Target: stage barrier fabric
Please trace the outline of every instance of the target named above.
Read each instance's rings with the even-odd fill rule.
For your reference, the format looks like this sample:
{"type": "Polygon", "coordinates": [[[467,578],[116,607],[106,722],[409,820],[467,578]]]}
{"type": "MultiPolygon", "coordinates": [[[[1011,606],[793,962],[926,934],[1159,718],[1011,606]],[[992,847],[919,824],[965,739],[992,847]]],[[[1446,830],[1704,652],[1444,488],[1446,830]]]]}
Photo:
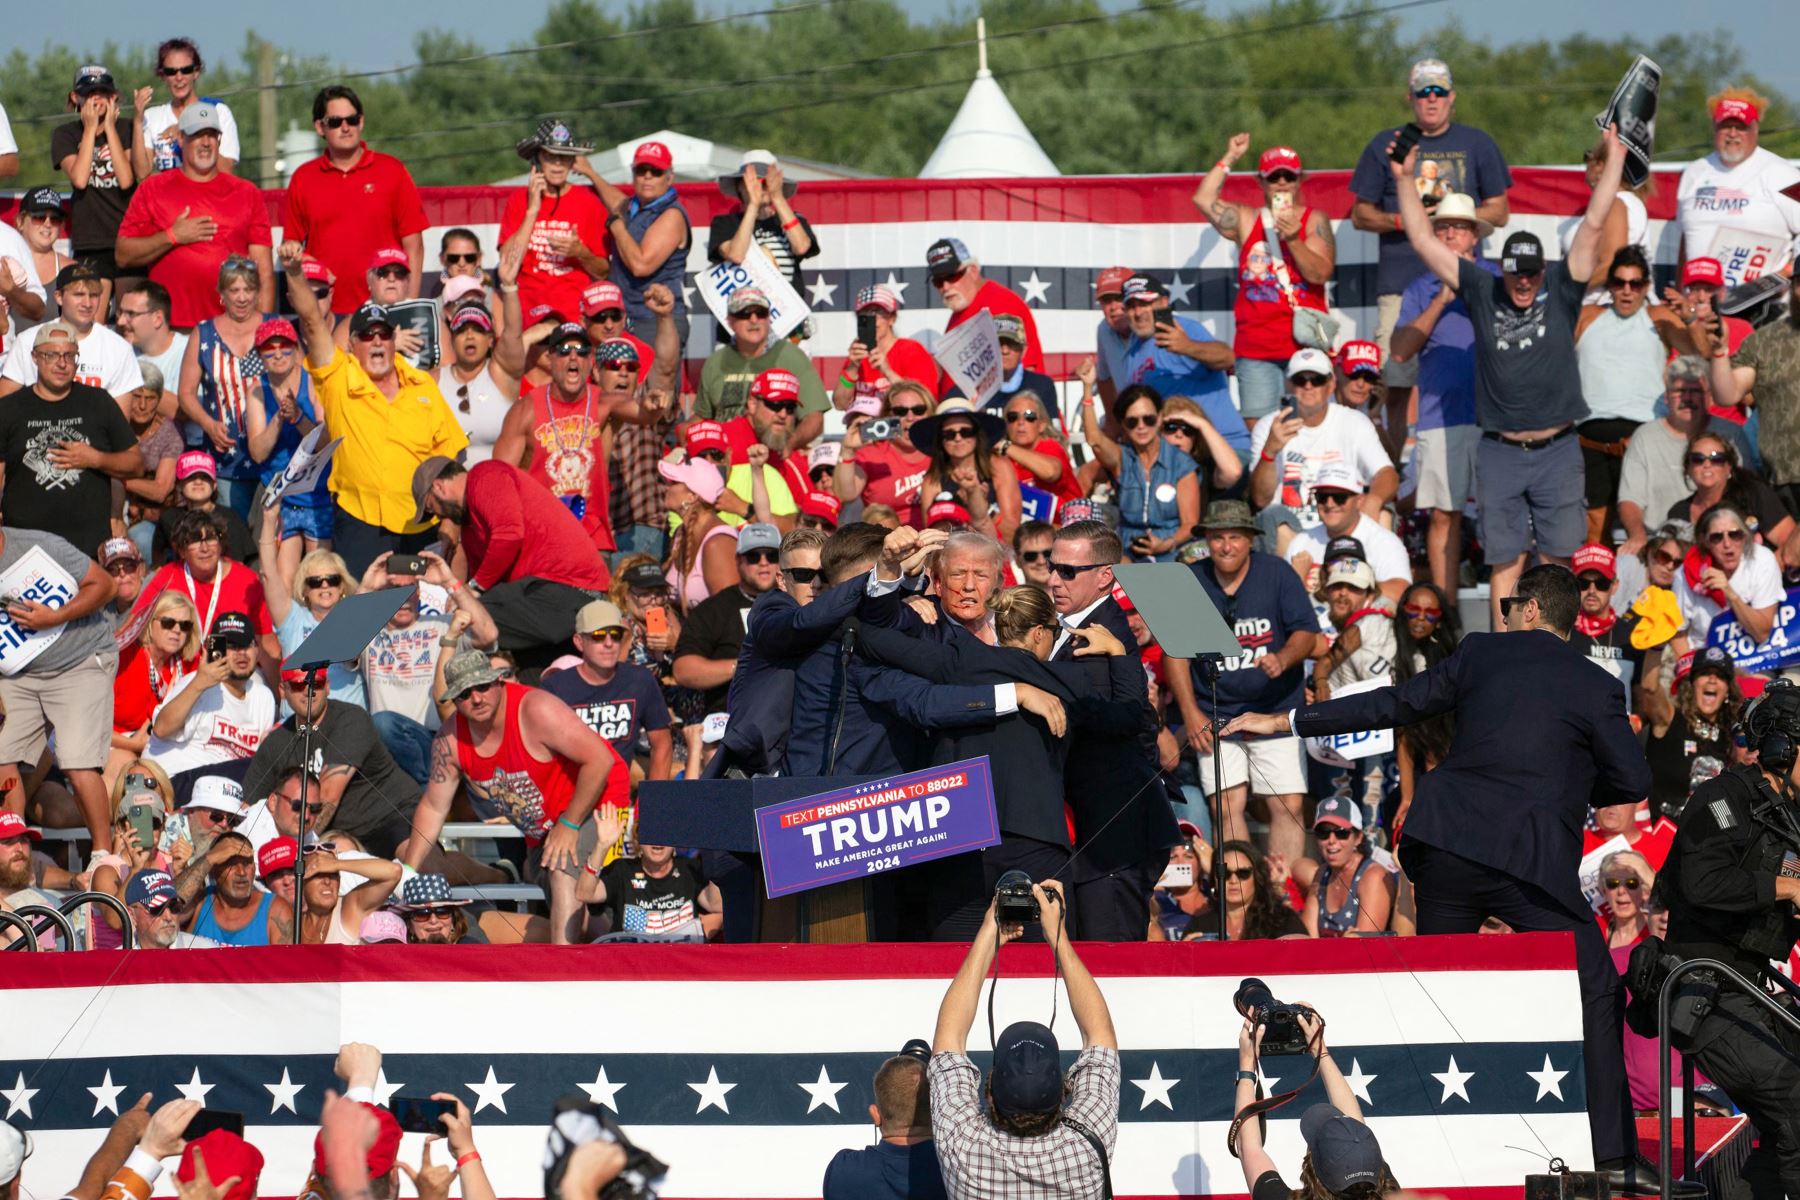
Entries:
{"type": "MultiPolygon", "coordinates": [[[[931,1036],[938,1005],[963,951],[950,945],[618,947],[326,947],[8,955],[0,1052],[0,1114],[31,1133],[36,1150],[24,1167],[25,1195],[54,1198],[69,1189],[115,1114],[149,1090],[157,1103],[183,1095],[245,1115],[248,1136],[267,1156],[260,1195],[293,1197],[305,1180],[321,1100],[340,1042],[370,1041],[386,1054],[378,1098],[454,1091],[474,1109],[476,1139],[501,1198],[541,1197],[544,1130],[554,1099],[571,1092],[610,1106],[633,1138],[671,1164],[665,1197],[818,1197],[825,1165],[839,1148],[869,1145],[872,1073],[909,1038],[931,1036]]],[[[1549,934],[1442,938],[1083,946],[1122,1040],[1121,1128],[1113,1175],[1119,1197],[1239,1195],[1246,1189],[1226,1146],[1240,1022],[1230,997],[1243,976],[1264,978],[1278,999],[1313,1003],[1328,1021],[1326,1038],[1403,1186],[1471,1200],[1518,1194],[1524,1176],[1557,1156],[1578,1168],[1591,1162],[1572,940],[1549,934]]],[[[1053,984],[1047,948],[1011,945],[1002,952],[995,1021],[1050,1018],[1053,984]]],[[[1270,1152],[1297,1178],[1300,1112],[1323,1096],[1317,1083],[1270,1120],[1270,1152]]],[[[1306,1073],[1306,1059],[1268,1058],[1261,1065],[1272,1089],[1292,1088],[1306,1073]]],[[[1080,1041],[1062,994],[1053,1026],[1068,1060],[1080,1041]]],[[[416,1164],[423,1135],[408,1135],[402,1154],[416,1164]]],[[[988,1046],[984,1005],[970,1048],[988,1046]]]]}

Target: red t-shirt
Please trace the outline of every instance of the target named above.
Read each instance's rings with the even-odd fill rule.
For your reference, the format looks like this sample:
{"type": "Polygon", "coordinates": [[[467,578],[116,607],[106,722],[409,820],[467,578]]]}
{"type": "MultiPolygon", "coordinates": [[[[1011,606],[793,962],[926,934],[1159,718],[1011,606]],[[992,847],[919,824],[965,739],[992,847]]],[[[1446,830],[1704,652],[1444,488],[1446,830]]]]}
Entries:
{"type": "Polygon", "coordinates": [[[501,582],[538,577],[589,591],[605,590],[611,576],[582,523],[540,484],[512,465],[489,459],[468,471],[464,502],[468,510],[462,542],[472,575],[471,581],[485,590],[501,582]]]}
{"type": "MultiPolygon", "coordinates": [[[[591,188],[568,186],[557,196],[544,195],[528,241],[519,277],[521,311],[530,312],[538,304],[547,304],[572,319],[579,319],[582,291],[594,280],[577,261],[551,248],[550,238],[576,234],[584,245],[604,261],[607,257],[605,238],[608,213],[591,188]]],[[[508,199],[500,220],[499,239],[503,245],[522,225],[527,205],[526,189],[518,189],[508,199]]]]}
{"type": "MultiPolygon", "coordinates": [[[[887,353],[887,365],[902,378],[919,382],[929,389],[935,397],[944,386],[941,372],[935,360],[922,344],[910,338],[897,338],[887,353]]],[[[890,383],[887,375],[866,358],[858,366],[854,391],[857,398],[868,396],[884,397],[890,383]]]]}
{"type": "Polygon", "coordinates": [[[324,154],[300,167],[288,187],[284,237],[305,242],[308,252],[332,270],[338,279],[333,291],[333,313],[351,313],[367,299],[366,274],[376,250],[402,247],[402,238],[423,232],[429,225],[411,175],[398,159],[369,149],[364,143],[358,161],[347,171],[337,169],[324,154]]]}
{"type": "Polygon", "coordinates": [[[273,633],[273,624],[261,582],[256,572],[242,563],[227,558],[221,562],[212,581],[190,580],[185,564],[178,562],[165,564],[146,583],[133,610],[133,618],[141,611],[147,610],[151,602],[166,588],[175,590],[193,602],[201,622],[203,637],[219,613],[234,611],[247,614],[257,635],[273,633]],[[219,595],[214,599],[215,586],[219,595]]]}
{"type": "MultiPolygon", "coordinates": [[[[1043,351],[1034,316],[1021,296],[993,280],[984,280],[983,284],[966,308],[951,315],[945,331],[954,329],[967,320],[972,319],[977,311],[986,309],[996,314],[1005,313],[1017,316],[1022,320],[1027,341],[1022,361],[1027,369],[1042,373],[1047,371],[1043,351]]],[[[952,386],[947,373],[944,377],[944,387],[952,386]]]]}
{"type": "MultiPolygon", "coordinates": [[[[771,451],[768,463],[781,472],[795,500],[814,490],[808,471],[806,454],[784,455],[771,451]]],[[[730,445],[730,460],[733,465],[748,464],[747,450],[751,446],[757,444],[758,440],[748,415],[743,415],[722,423],[722,429],[730,445]]]]}
{"type": "Polygon", "coordinates": [[[214,239],[173,247],[148,268],[149,278],[168,289],[171,299],[171,325],[188,328],[223,311],[218,296],[218,271],[225,259],[234,254],[247,255],[253,246],[270,247],[272,239],[267,207],[259,190],[247,180],[221,172],[206,182],[196,182],[178,169],[158,172],[136,188],[118,232],[123,237],[146,237],[168,229],[186,208],[192,216],[211,216],[217,225],[214,239]]]}
{"type": "Polygon", "coordinates": [[[866,481],[862,496],[864,504],[886,504],[895,509],[902,524],[918,528],[922,527],[920,488],[930,465],[929,457],[908,447],[904,449],[894,440],[864,445],[854,452],[855,463],[863,471],[866,481]]]}
{"type": "Polygon", "coordinates": [[[1054,438],[1044,437],[1034,446],[1026,447],[1029,451],[1059,459],[1062,464],[1062,473],[1054,483],[1045,483],[1020,469],[1021,482],[1049,492],[1056,497],[1059,503],[1083,496],[1076,469],[1062,445],[1054,438]]]}
{"type": "MultiPolygon", "coordinates": [[[[1660,818],[1656,823],[1645,829],[1629,849],[1644,857],[1654,871],[1660,871],[1670,852],[1676,831],[1675,825],[1666,818],[1660,818]]],[[[1592,830],[1585,830],[1584,834],[1583,857],[1611,839],[1611,835],[1604,835],[1592,830]]]]}
{"type": "Polygon", "coordinates": [[[151,667],[148,655],[141,643],[134,643],[120,653],[114,688],[113,730],[118,733],[134,734],[149,722],[157,705],[173,690],[174,686],[195,664],[191,661],[184,663],[172,660],[159,672],[151,667]]]}

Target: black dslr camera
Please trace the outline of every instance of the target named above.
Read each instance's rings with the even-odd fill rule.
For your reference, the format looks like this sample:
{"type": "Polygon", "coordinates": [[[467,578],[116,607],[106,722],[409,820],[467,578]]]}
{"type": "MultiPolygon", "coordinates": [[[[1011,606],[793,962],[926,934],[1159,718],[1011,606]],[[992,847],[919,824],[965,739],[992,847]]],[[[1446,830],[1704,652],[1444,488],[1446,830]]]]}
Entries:
{"type": "Polygon", "coordinates": [[[1027,926],[1041,922],[1041,910],[1032,890],[1032,881],[1025,872],[1015,869],[1005,872],[997,881],[995,894],[996,900],[995,912],[997,922],[1002,925],[1013,924],[1027,926]]]}
{"type": "Polygon", "coordinates": [[[1274,999],[1268,986],[1261,979],[1247,978],[1242,980],[1233,997],[1234,1006],[1241,1015],[1263,1028],[1259,1053],[1270,1056],[1310,1054],[1310,1042],[1298,1018],[1303,1014],[1316,1019],[1317,1013],[1307,1005],[1280,1003],[1274,999]]]}
{"type": "Polygon", "coordinates": [[[614,1142],[625,1151],[625,1164],[614,1178],[599,1188],[596,1200],[656,1200],[658,1186],[667,1170],[666,1164],[631,1141],[610,1112],[582,1097],[563,1096],[556,1103],[544,1153],[544,1195],[551,1200],[558,1196],[571,1155],[579,1146],[598,1140],[614,1142]]]}

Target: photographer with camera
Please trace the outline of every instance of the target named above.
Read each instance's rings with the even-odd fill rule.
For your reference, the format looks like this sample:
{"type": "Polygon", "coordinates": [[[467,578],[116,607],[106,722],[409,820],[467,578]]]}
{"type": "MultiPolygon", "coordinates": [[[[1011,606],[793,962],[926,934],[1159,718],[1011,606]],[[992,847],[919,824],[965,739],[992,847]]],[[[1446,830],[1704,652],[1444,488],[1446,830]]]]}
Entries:
{"type": "MultiPolygon", "coordinates": [[[[1773,682],[1744,718],[1748,747],[1758,752],[1755,764],[1737,766],[1697,786],[1683,814],[1671,852],[1656,880],[1654,901],[1668,907],[1668,932],[1659,953],[1653,938],[1641,943],[1629,973],[1635,1008],[1654,1005],[1661,983],[1661,969],[1645,977],[1646,959],[1716,959],[1765,986],[1795,1012],[1793,999],[1771,984],[1775,969],[1770,960],[1786,962],[1800,932],[1794,904],[1800,900],[1800,882],[1790,865],[1800,850],[1800,753],[1800,688],[1783,678],[1773,682]]],[[[1741,1171],[1753,1197],[1800,1194],[1800,1038],[1750,996],[1721,986],[1712,972],[1688,975],[1676,993],[1671,1019],[1675,1048],[1690,1056],[1753,1120],[1760,1138],[1741,1171]]]]}
{"type": "Polygon", "coordinates": [[[1322,1021],[1308,1005],[1277,1005],[1260,981],[1246,980],[1239,990],[1240,1011],[1250,1004],[1239,1037],[1239,1065],[1234,1106],[1236,1149],[1253,1200],[1367,1200],[1399,1190],[1372,1131],[1364,1122],[1358,1102],[1325,1045],[1322,1021]],[[1301,1117],[1301,1130],[1307,1149],[1300,1168],[1300,1188],[1290,1189],[1264,1148],[1260,1115],[1243,1115],[1258,1098],[1258,1061],[1271,1034],[1281,1035],[1279,1024],[1305,1041],[1301,1052],[1315,1056],[1328,1103],[1312,1105],[1301,1117]]]}
{"type": "Polygon", "coordinates": [[[940,1007],[928,1072],[932,1120],[947,1192],[955,1200],[1002,1200],[1013,1197],[1088,1197],[1111,1194],[1108,1158],[1116,1141],[1121,1071],[1115,1032],[1105,999],[1065,934],[1062,884],[1052,880],[1030,886],[1031,898],[1065,984],[1071,1010],[1082,1037],[1082,1048],[1066,1078],[1062,1075],[1054,1033],[1036,1022],[1014,1022],[995,1037],[992,1069],[983,1088],[980,1073],[966,1053],[967,1038],[979,1006],[981,985],[1002,943],[1021,938],[1029,911],[1012,895],[1003,910],[997,895],[940,1007]]]}
{"type": "Polygon", "coordinates": [[[927,1069],[931,1051],[927,1042],[915,1038],[882,1064],[873,1078],[874,1102],[868,1112],[880,1136],[874,1146],[840,1150],[827,1166],[822,1190],[823,1200],[941,1200],[947,1195],[933,1137],[927,1069]]]}

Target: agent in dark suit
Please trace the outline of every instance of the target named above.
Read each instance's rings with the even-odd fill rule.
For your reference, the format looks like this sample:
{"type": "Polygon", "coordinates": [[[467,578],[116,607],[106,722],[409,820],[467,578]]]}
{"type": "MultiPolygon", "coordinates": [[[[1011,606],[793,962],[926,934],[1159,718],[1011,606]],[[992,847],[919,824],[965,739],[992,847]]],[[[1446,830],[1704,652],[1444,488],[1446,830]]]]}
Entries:
{"type": "Polygon", "coordinates": [[[1113,566],[1122,560],[1123,547],[1113,528],[1099,521],[1076,521],[1058,530],[1052,547],[1049,591],[1061,624],[1051,657],[1052,663],[1074,662],[1090,675],[1089,688],[1104,687],[1105,662],[1075,658],[1080,642],[1072,630],[1093,626],[1103,627],[1124,646],[1136,673],[1135,695],[1143,716],[1135,729],[1104,729],[1086,722],[1073,722],[1064,776],[1065,796],[1075,821],[1076,848],[1070,874],[1071,919],[1078,940],[1135,941],[1144,939],[1151,893],[1179,836],[1164,781],[1160,779],[1155,716],[1148,702],[1147,681],[1134,635],[1122,607],[1112,598],[1113,566]]]}
{"type": "Polygon", "coordinates": [[[1023,712],[1001,718],[990,727],[944,731],[935,738],[929,754],[931,763],[955,762],[984,755],[990,760],[1002,841],[998,847],[941,863],[928,894],[933,936],[939,940],[967,940],[976,931],[999,876],[1011,868],[1025,871],[1035,882],[1062,875],[1068,864],[1071,844],[1063,810],[1066,731],[1082,725],[1129,738],[1147,719],[1142,668],[1126,654],[1126,647],[1100,626],[1076,635],[1084,647],[1081,661],[1047,662],[1060,628],[1047,593],[1032,584],[1000,590],[991,601],[998,645],[990,646],[967,636],[940,643],[888,630],[864,628],[858,644],[859,655],[934,682],[1033,686],[1059,699],[1065,720],[1047,720],[1023,712]],[[1098,687],[1089,671],[1088,655],[1100,666],[1098,687]]]}
{"type": "Polygon", "coordinates": [[[1520,931],[1573,931],[1582,1000],[1587,1101],[1595,1162],[1612,1176],[1613,1193],[1655,1191],[1654,1168],[1635,1155],[1636,1141],[1622,1052],[1623,989],[1593,915],[1577,884],[1583,827],[1588,807],[1639,802],[1650,790],[1650,770],[1630,726],[1616,679],[1567,642],[1579,605],[1578,585],[1566,567],[1546,565],[1527,570],[1501,605],[1508,635],[1471,634],[1447,660],[1400,685],[1278,714],[1242,714],[1223,733],[1319,735],[1403,726],[1454,711],[1455,736],[1444,762],[1421,779],[1400,840],[1400,858],[1416,888],[1419,934],[1474,933],[1489,915],[1520,931]]]}

